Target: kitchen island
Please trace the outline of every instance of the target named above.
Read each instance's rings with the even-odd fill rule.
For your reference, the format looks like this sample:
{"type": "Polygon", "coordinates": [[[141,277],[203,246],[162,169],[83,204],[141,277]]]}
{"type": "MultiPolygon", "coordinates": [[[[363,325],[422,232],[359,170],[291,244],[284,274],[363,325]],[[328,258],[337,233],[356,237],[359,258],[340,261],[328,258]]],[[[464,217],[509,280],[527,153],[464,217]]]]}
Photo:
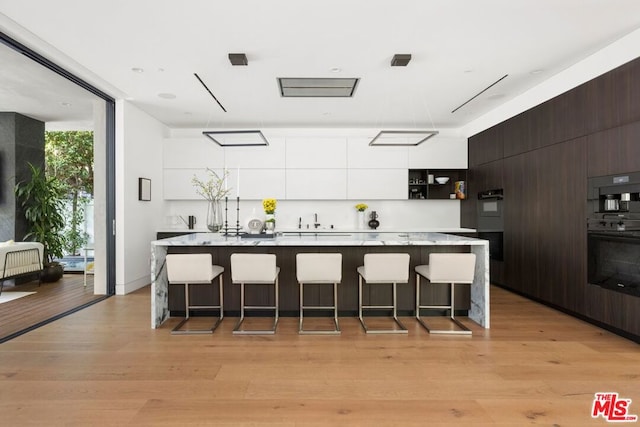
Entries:
{"type": "MultiPolygon", "coordinates": [[[[151,314],[151,328],[157,328],[170,316],[169,303],[169,287],[166,274],[165,261],[167,253],[187,253],[204,252],[213,254],[213,263],[224,266],[225,311],[238,309],[237,295],[239,291],[231,284],[229,259],[230,253],[275,253],[281,270],[280,279],[280,312],[295,313],[298,308],[298,285],[295,279],[295,254],[301,252],[339,252],[343,254],[343,279],[340,285],[339,308],[341,314],[354,313],[357,308],[357,266],[362,264],[364,254],[372,252],[402,252],[411,254],[409,285],[399,285],[399,313],[412,314],[415,309],[415,265],[428,264],[428,254],[432,252],[474,252],[477,258],[474,282],[470,287],[468,317],[484,328],[489,328],[490,322],[489,289],[489,261],[488,242],[484,240],[441,233],[381,233],[368,231],[355,233],[310,233],[288,232],[269,238],[225,236],[217,233],[196,233],[154,241],[151,245],[151,279],[152,283],[151,314]]],[[[384,290],[372,289],[368,298],[384,298],[384,290]]],[[[424,296],[429,297],[428,290],[424,296]]]]}

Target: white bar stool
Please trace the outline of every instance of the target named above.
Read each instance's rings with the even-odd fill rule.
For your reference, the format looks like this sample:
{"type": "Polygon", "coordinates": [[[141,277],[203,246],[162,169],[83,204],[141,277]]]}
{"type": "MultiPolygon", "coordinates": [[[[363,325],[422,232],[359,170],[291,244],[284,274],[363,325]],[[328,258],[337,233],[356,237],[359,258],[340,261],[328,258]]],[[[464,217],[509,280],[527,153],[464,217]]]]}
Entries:
{"type": "Polygon", "coordinates": [[[167,254],[166,260],[167,273],[169,284],[184,284],[185,288],[185,318],[170,332],[173,334],[202,334],[213,333],[223,319],[224,315],[223,310],[223,274],[224,268],[220,266],[212,264],[212,258],[211,254],[204,254],[167,254]],[[203,284],[212,285],[215,277],[219,277],[218,287],[219,293],[219,305],[190,305],[190,299],[189,284],[203,284]],[[190,310],[206,310],[209,309],[219,309],[219,317],[211,329],[179,329],[190,319],[190,310]]]}
{"type": "Polygon", "coordinates": [[[241,289],[240,308],[241,316],[233,331],[233,334],[275,334],[279,317],[278,311],[279,305],[278,277],[280,268],[276,266],[276,255],[272,254],[241,254],[235,253],[230,256],[232,281],[233,284],[239,284],[241,289]],[[275,297],[273,306],[245,306],[245,284],[262,285],[274,285],[274,293],[275,297]],[[245,317],[245,309],[266,310],[274,310],[274,319],[273,328],[266,330],[244,330],[240,329],[245,317]]]}
{"type": "Polygon", "coordinates": [[[455,284],[472,284],[474,279],[476,255],[469,253],[433,253],[429,255],[429,264],[416,266],[416,318],[421,325],[430,333],[437,334],[454,334],[471,335],[472,331],[455,318],[455,284]],[[421,305],[420,296],[420,276],[426,277],[431,283],[449,283],[450,287],[450,305],[421,305]],[[453,330],[438,330],[430,329],[427,325],[420,317],[420,309],[446,309],[450,310],[450,319],[461,329],[453,330]]]}
{"type": "Polygon", "coordinates": [[[296,273],[300,288],[300,305],[299,334],[331,334],[336,335],[341,333],[339,328],[338,319],[338,306],[337,285],[341,282],[342,274],[342,254],[338,253],[301,253],[296,255],[296,273]],[[304,306],[304,284],[333,284],[333,305],[329,306],[304,306]],[[310,310],[333,310],[335,328],[332,330],[303,330],[303,318],[305,309],[310,310]]]}
{"type": "Polygon", "coordinates": [[[364,254],[364,265],[357,268],[359,276],[359,319],[366,333],[409,333],[404,326],[397,318],[397,298],[396,287],[397,283],[408,283],[409,277],[409,268],[410,258],[409,254],[403,253],[376,253],[376,254],[364,254]],[[393,309],[393,319],[401,329],[391,329],[373,330],[368,328],[365,323],[363,317],[363,309],[393,309]],[[388,284],[392,284],[392,305],[387,306],[363,305],[363,279],[366,285],[388,284]]]}

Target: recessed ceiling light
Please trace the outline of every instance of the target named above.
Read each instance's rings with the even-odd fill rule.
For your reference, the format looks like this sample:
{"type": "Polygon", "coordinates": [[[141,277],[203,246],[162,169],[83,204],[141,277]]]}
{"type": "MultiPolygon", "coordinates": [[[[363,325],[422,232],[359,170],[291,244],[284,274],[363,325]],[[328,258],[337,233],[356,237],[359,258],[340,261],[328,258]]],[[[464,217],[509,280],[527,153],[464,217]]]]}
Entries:
{"type": "Polygon", "coordinates": [[[545,70],[541,69],[538,69],[531,71],[530,74],[534,74],[533,75],[542,73],[545,70]]]}
{"type": "Polygon", "coordinates": [[[407,66],[411,59],[411,54],[395,54],[392,59],[391,62],[391,66],[407,66]]]}
{"type": "Polygon", "coordinates": [[[472,69],[467,69],[465,70],[464,71],[465,74],[473,73],[475,71],[472,69]]]}
{"type": "Polygon", "coordinates": [[[60,105],[64,107],[70,107],[72,104],[68,102],[60,102],[60,105]]]}
{"type": "Polygon", "coordinates": [[[144,69],[143,68],[133,67],[135,68],[131,68],[131,72],[132,71],[136,73],[143,73],[144,71],[144,69]]]}
{"type": "Polygon", "coordinates": [[[229,53],[228,56],[230,63],[234,66],[247,66],[248,64],[248,60],[246,54],[242,53],[229,53]]]}
{"type": "Polygon", "coordinates": [[[329,70],[334,73],[338,73],[342,71],[342,69],[338,67],[334,67],[329,70]]]}
{"type": "Polygon", "coordinates": [[[176,97],[176,95],[171,93],[160,93],[159,92],[158,97],[165,99],[175,99],[176,97]]]}

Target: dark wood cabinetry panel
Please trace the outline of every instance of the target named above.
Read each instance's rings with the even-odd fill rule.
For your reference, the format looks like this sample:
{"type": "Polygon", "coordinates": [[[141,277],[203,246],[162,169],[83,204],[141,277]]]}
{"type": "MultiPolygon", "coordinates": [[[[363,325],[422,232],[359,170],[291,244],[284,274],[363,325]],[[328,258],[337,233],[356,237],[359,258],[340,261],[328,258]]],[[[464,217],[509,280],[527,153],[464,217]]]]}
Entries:
{"type": "Polygon", "coordinates": [[[640,170],[640,122],[634,122],[629,124],[589,135],[587,139],[588,143],[588,176],[591,177],[631,172],[640,170]]]}
{"type": "Polygon", "coordinates": [[[505,285],[518,291],[529,294],[536,286],[536,279],[539,268],[536,256],[540,223],[537,219],[539,206],[536,198],[539,193],[537,174],[538,165],[535,153],[527,153],[511,157],[504,160],[504,191],[505,197],[504,206],[504,277],[505,285]]]}
{"type": "Polygon", "coordinates": [[[482,132],[470,138],[468,142],[468,163],[470,167],[501,159],[504,157],[503,146],[503,128],[501,125],[497,125],[482,132]]]}
{"type": "Polygon", "coordinates": [[[504,204],[505,222],[505,285],[542,300],[574,310],[578,307],[586,280],[586,151],[584,141],[576,140],[525,153],[505,160],[505,200],[504,204]]]}
{"type": "Polygon", "coordinates": [[[640,59],[636,59],[588,82],[583,85],[586,91],[587,98],[585,103],[587,110],[586,120],[587,132],[591,133],[607,129],[634,121],[640,120],[640,63],[640,59]]]}
{"type": "Polygon", "coordinates": [[[538,225],[536,262],[540,268],[534,295],[553,304],[575,311],[582,308],[584,289],[587,279],[587,241],[586,237],[587,197],[587,170],[586,145],[583,139],[577,139],[536,151],[537,161],[539,167],[538,180],[538,215],[535,219],[538,225]]]}
{"type": "Polygon", "coordinates": [[[549,106],[551,129],[548,141],[540,146],[571,140],[571,139],[584,136],[587,131],[588,116],[587,101],[587,89],[583,86],[579,86],[547,102],[549,106]]]}

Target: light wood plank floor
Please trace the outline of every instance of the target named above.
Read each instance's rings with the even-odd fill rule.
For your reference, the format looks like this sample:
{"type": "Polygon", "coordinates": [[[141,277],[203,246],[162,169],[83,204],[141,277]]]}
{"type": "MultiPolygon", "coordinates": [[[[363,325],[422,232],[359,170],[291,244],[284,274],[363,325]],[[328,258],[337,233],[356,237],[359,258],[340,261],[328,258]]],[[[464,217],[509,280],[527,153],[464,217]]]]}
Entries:
{"type": "Polygon", "coordinates": [[[8,302],[0,304],[0,340],[10,336],[15,333],[90,302],[103,297],[94,295],[93,280],[93,275],[87,275],[87,284],[85,288],[82,274],[65,274],[62,279],[54,283],[42,283],[39,287],[37,281],[21,284],[16,286],[10,285],[5,286],[2,292],[4,294],[16,291],[21,292],[37,292],[34,294],[8,302]]]}
{"type": "MultiPolygon", "coordinates": [[[[492,288],[492,330],[474,328],[474,337],[430,336],[411,318],[402,319],[409,328],[409,336],[365,336],[355,318],[341,318],[342,336],[298,336],[296,318],[282,318],[276,336],[234,336],[230,333],[237,319],[227,318],[213,336],[171,336],[170,329],[179,319],[171,319],[158,330],[150,329],[150,296],[148,287],[127,296],[116,296],[0,345],[0,424],[10,426],[38,425],[231,426],[516,426],[527,425],[570,426],[607,425],[603,419],[590,418],[594,392],[612,391],[632,400],[631,413],[640,415],[640,345],[496,287],[492,288]]],[[[328,319],[310,319],[310,324],[328,319]]]]}

